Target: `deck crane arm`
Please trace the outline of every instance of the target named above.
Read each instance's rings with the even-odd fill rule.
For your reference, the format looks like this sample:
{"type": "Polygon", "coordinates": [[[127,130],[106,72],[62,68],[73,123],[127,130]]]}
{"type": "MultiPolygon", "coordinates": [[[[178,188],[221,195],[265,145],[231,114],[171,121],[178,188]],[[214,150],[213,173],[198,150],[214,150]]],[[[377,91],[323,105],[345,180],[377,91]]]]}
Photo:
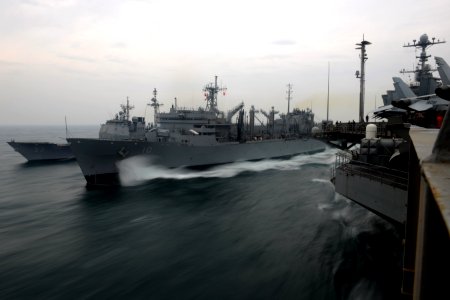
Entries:
{"type": "Polygon", "coordinates": [[[260,109],[260,112],[268,119],[270,119],[270,117],[269,113],[268,113],[262,109],[260,109]]]}
{"type": "Polygon", "coordinates": [[[242,102],[239,104],[227,113],[227,121],[230,122],[231,122],[232,117],[240,110],[244,107],[244,103],[242,102]]]}

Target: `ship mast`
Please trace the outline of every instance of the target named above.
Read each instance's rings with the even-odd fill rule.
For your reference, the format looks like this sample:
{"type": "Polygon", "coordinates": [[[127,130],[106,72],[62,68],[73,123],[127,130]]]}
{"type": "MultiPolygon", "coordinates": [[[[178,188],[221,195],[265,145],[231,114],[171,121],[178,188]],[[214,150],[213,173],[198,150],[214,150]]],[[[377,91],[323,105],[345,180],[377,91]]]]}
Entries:
{"type": "Polygon", "coordinates": [[[431,42],[429,41],[428,36],[427,34],[422,34],[417,44],[415,39],[413,40],[413,44],[408,43],[408,45],[404,45],[403,47],[411,47],[420,48],[422,49],[421,54],[422,55],[415,57],[418,58],[420,63],[421,63],[421,69],[423,70],[426,62],[431,55],[427,55],[425,50],[429,47],[433,45],[438,44],[445,43],[445,41],[440,41],[439,38],[436,42],[434,37],[433,37],[431,42]]]}
{"type": "Polygon", "coordinates": [[[367,56],[365,46],[372,44],[368,41],[364,40],[364,34],[363,36],[363,40],[355,45],[360,46],[354,49],[360,49],[361,51],[360,55],[361,63],[361,67],[360,71],[356,70],[356,78],[360,78],[360,89],[359,118],[359,122],[364,122],[364,108],[365,86],[365,62],[368,58],[367,56]]]}
{"type": "Polygon", "coordinates": [[[413,44],[408,43],[402,47],[413,47],[421,50],[420,56],[415,57],[419,59],[420,67],[415,70],[409,70],[409,71],[404,69],[399,72],[403,74],[410,73],[417,73],[415,78],[419,79],[424,75],[432,71],[436,71],[437,70],[432,70],[425,65],[431,55],[427,55],[426,49],[433,45],[438,44],[445,43],[445,41],[440,41],[439,38],[436,42],[434,36],[430,42],[427,33],[420,36],[418,43],[414,38],[413,44]]]}
{"type": "Polygon", "coordinates": [[[330,64],[328,61],[328,77],[327,94],[327,118],[326,120],[328,125],[329,117],[329,91],[330,75],[330,64]]]}
{"type": "Polygon", "coordinates": [[[290,106],[291,96],[293,92],[292,89],[292,85],[290,82],[287,86],[288,89],[286,93],[287,93],[288,106],[287,111],[287,115],[289,115],[290,111],[290,106]]]}
{"type": "Polygon", "coordinates": [[[203,89],[203,90],[205,92],[206,102],[207,100],[206,109],[208,111],[218,112],[219,111],[217,105],[217,95],[219,91],[223,91],[224,95],[227,88],[225,87],[218,87],[217,82],[217,76],[215,76],[215,80],[214,84],[212,83],[207,84],[203,89]]]}
{"type": "Polygon", "coordinates": [[[129,97],[127,97],[127,104],[125,105],[121,104],[121,106],[122,110],[125,115],[126,121],[129,121],[129,115],[130,109],[131,111],[134,107],[135,106],[130,106],[129,103],[129,97]]]}
{"type": "Polygon", "coordinates": [[[159,107],[163,105],[159,103],[156,97],[157,96],[157,92],[156,88],[154,88],[153,93],[153,99],[152,97],[151,102],[152,103],[148,104],[154,108],[154,125],[156,126],[158,118],[159,111],[159,107]]]}

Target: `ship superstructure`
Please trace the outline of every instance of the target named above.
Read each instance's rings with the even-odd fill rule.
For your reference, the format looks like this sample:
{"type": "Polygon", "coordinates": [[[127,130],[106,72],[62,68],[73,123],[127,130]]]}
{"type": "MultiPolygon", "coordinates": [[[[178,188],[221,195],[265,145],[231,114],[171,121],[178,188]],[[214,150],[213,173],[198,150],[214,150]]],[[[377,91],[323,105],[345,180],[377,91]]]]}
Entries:
{"type": "Polygon", "coordinates": [[[386,94],[382,95],[384,106],[373,111],[374,116],[379,119],[385,118],[391,121],[398,122],[408,122],[420,126],[430,128],[439,128],[442,123],[443,118],[448,107],[448,102],[436,96],[435,89],[441,86],[447,84],[450,71],[446,62],[441,57],[434,57],[439,68],[433,69],[428,63],[428,59],[432,56],[427,54],[426,50],[433,45],[446,43],[445,41],[437,40],[434,37],[430,40],[427,34],[422,34],[419,39],[405,45],[403,47],[412,47],[420,50],[420,56],[415,56],[418,60],[418,64],[415,70],[401,70],[400,73],[405,74],[414,74],[414,80],[407,85],[400,77],[393,77],[394,85],[394,90],[388,90],[386,94]],[[433,75],[435,71],[439,72],[440,78],[433,75]]]}
{"type": "Polygon", "coordinates": [[[127,103],[121,105],[121,110],[116,114],[114,118],[101,125],[99,133],[99,138],[102,139],[120,140],[125,139],[143,139],[145,132],[145,117],[133,117],[130,121],[130,112],[134,107],[129,104],[129,100],[127,97],[127,103]]]}

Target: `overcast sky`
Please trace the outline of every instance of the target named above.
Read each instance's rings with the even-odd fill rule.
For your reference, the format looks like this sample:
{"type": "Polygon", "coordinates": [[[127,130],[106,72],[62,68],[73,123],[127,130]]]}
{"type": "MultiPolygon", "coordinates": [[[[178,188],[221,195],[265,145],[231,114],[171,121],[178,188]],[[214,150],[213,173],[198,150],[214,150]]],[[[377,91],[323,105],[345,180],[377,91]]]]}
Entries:
{"type": "MultiPolygon", "coordinates": [[[[366,112],[382,104],[381,94],[392,87],[392,76],[399,76],[408,82],[410,77],[399,74],[399,70],[413,68],[420,52],[402,46],[425,33],[437,39],[450,41],[449,0],[408,1],[336,0],[312,1],[289,0],[259,1],[231,0],[224,1],[202,0],[85,0],[0,0],[0,125],[30,124],[64,124],[65,115],[69,124],[89,124],[98,125],[113,117],[128,96],[135,108],[131,115],[146,115],[149,122],[153,117],[150,108],[145,109],[155,87],[158,91],[158,98],[163,105],[162,110],[168,109],[176,96],[179,106],[196,107],[205,105],[202,88],[217,75],[220,83],[227,87],[227,95],[218,97],[219,109],[226,111],[243,101],[248,109],[251,105],[268,111],[272,105],[281,112],[287,112],[286,92],[288,83],[293,84],[293,99],[290,106],[301,108],[311,107],[319,120],[326,117],[328,61],[330,65],[330,119],[345,121],[358,118],[359,82],[353,74],[360,67],[359,52],[354,46],[364,37],[373,44],[367,47],[366,80],[366,112]]],[[[443,57],[450,64],[450,42],[429,48],[429,54],[443,57]]],[[[435,66],[434,59],[430,59],[431,66],[435,66]]]]}

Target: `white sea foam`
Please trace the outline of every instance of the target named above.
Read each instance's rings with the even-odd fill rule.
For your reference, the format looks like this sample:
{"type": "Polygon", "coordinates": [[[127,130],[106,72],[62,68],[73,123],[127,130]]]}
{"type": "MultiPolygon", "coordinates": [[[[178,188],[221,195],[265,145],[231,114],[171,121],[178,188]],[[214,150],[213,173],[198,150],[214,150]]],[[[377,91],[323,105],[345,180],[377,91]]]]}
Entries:
{"type": "MultiPolygon", "coordinates": [[[[336,150],[332,149],[327,149],[326,151],[312,155],[299,155],[287,160],[278,160],[270,159],[258,161],[251,161],[236,162],[228,164],[216,166],[203,171],[193,170],[182,168],[176,168],[172,169],[152,164],[151,160],[147,157],[139,156],[129,158],[118,163],[120,178],[122,185],[129,186],[136,185],[146,181],[160,178],[165,179],[171,179],[182,180],[194,178],[228,178],[236,176],[243,172],[261,172],[269,170],[297,170],[308,164],[314,164],[329,165],[334,162],[336,150]]],[[[322,181],[320,178],[316,180],[322,181]]]]}
{"type": "Polygon", "coordinates": [[[318,205],[318,209],[321,211],[323,211],[330,210],[334,208],[331,204],[323,203],[319,203],[318,205]]]}
{"type": "Polygon", "coordinates": [[[326,179],[317,178],[313,178],[315,179],[312,179],[312,182],[326,183],[326,184],[330,183],[331,185],[331,181],[326,179]]]}

